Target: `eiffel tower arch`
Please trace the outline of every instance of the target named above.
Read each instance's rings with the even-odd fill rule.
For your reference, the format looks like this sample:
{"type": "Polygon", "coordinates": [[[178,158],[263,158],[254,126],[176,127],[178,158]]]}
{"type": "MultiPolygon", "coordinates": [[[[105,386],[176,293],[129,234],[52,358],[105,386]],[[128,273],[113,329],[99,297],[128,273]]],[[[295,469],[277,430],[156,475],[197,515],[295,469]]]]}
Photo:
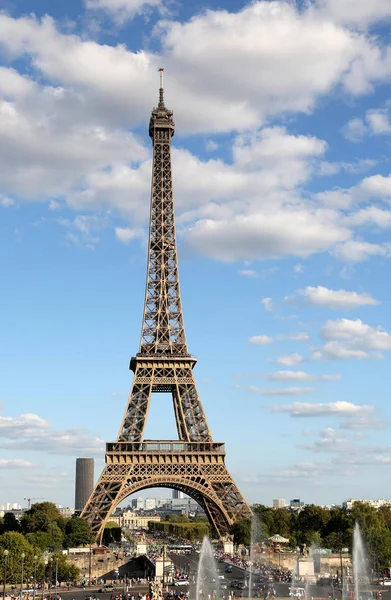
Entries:
{"type": "Polygon", "coordinates": [[[130,495],[147,488],[166,487],[179,490],[196,500],[206,513],[214,535],[222,538],[239,518],[251,517],[251,511],[229,473],[225,463],[225,443],[213,441],[197,390],[193,372],[197,360],[188,352],[183,319],[179,281],[171,163],[171,141],[175,127],[172,113],[164,104],[163,73],[161,68],[158,107],[153,109],[148,130],[153,144],[153,157],[147,273],[143,320],[139,352],[130,360],[130,368],[134,373],[133,383],[117,440],[106,444],[105,467],[81,515],[90,523],[93,533],[100,542],[105,525],[117,505],[130,495]],[[151,393],[171,393],[179,440],[143,440],[151,393]]]}

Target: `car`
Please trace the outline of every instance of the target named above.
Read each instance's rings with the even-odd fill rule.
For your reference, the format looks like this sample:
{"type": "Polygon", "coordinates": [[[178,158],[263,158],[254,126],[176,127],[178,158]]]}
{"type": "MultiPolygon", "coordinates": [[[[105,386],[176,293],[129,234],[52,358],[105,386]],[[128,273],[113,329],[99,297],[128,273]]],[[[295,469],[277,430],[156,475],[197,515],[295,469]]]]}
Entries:
{"type": "Polygon", "coordinates": [[[113,592],[114,589],[112,585],[108,584],[106,584],[99,588],[98,591],[100,593],[106,593],[113,592]]]}
{"type": "Polygon", "coordinates": [[[237,589],[242,590],[245,588],[245,583],[240,581],[238,582],[237,583],[237,589]]]}
{"type": "Polygon", "coordinates": [[[305,588],[301,588],[299,587],[297,588],[289,588],[289,597],[295,598],[298,600],[304,599],[306,595],[305,588]]]}
{"type": "Polygon", "coordinates": [[[187,586],[189,585],[189,581],[187,580],[178,580],[174,582],[174,586],[187,586]]]}
{"type": "Polygon", "coordinates": [[[220,585],[220,589],[222,590],[226,590],[228,587],[226,583],[221,583],[220,585]]]}
{"type": "Polygon", "coordinates": [[[225,579],[224,575],[219,575],[218,578],[220,580],[224,580],[225,579]]]}
{"type": "Polygon", "coordinates": [[[227,573],[231,573],[233,569],[233,566],[231,565],[227,565],[225,569],[226,574],[227,573]]]}

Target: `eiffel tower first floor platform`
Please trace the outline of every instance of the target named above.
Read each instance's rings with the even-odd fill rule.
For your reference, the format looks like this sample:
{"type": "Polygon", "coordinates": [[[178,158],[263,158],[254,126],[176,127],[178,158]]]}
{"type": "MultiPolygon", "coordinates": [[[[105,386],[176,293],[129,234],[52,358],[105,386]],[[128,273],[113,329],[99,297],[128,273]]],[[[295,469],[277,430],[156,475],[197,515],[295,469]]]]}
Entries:
{"type": "Polygon", "coordinates": [[[90,523],[93,535],[101,542],[104,527],[117,505],[129,496],[143,489],[157,487],[172,488],[183,492],[195,500],[205,512],[211,526],[213,537],[221,538],[228,534],[231,527],[238,519],[251,517],[251,511],[231,477],[225,465],[225,452],[223,442],[146,441],[140,442],[114,442],[106,444],[106,465],[81,515],[86,520],[90,523]]]}

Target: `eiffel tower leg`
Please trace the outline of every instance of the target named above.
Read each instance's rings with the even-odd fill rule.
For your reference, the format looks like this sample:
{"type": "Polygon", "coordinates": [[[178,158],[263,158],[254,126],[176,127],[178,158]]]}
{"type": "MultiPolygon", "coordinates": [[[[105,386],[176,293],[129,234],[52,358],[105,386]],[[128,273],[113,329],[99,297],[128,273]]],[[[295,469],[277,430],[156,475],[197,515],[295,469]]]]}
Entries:
{"type": "Polygon", "coordinates": [[[184,433],[185,437],[180,438],[191,442],[202,441],[212,441],[212,438],[197,390],[191,363],[189,362],[178,367],[175,372],[177,384],[173,396],[175,414],[182,415],[184,433]]]}
{"type": "Polygon", "coordinates": [[[149,406],[152,388],[152,384],[153,366],[141,366],[136,368],[131,391],[129,397],[128,404],[118,437],[119,441],[130,441],[134,442],[142,440],[149,406]]]}

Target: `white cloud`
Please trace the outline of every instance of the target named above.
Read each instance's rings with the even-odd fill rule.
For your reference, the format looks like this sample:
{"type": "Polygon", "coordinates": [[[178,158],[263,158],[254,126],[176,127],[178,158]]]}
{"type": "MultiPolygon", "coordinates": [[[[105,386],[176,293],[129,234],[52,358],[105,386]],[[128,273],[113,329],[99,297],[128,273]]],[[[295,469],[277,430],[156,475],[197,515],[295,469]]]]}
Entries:
{"type": "Polygon", "coordinates": [[[311,338],[309,334],[305,333],[300,333],[296,334],[290,334],[289,336],[289,340],[296,341],[306,342],[311,340],[311,338]]]}
{"type": "Polygon", "coordinates": [[[237,272],[244,277],[254,278],[258,277],[258,273],[254,270],[248,269],[244,269],[237,272]]]}
{"type": "Polygon", "coordinates": [[[271,343],[274,339],[266,335],[255,335],[257,336],[253,336],[247,340],[247,343],[257,345],[265,345],[271,343]]]}
{"type": "Polygon", "coordinates": [[[340,381],[342,378],[340,374],[334,374],[336,375],[329,374],[331,375],[322,375],[321,378],[324,381],[340,381]]]}
{"type": "Polygon", "coordinates": [[[273,303],[271,298],[263,298],[261,301],[261,303],[264,307],[266,311],[271,312],[274,310],[273,303]]]}
{"type": "Polygon", "coordinates": [[[391,244],[376,244],[363,241],[353,240],[349,240],[335,247],[334,253],[339,259],[350,262],[361,262],[367,260],[373,256],[381,256],[387,258],[391,258],[391,244]]]}
{"type": "Polygon", "coordinates": [[[200,252],[222,261],[227,262],[250,259],[271,258],[277,258],[288,255],[293,255],[305,257],[315,253],[327,250],[337,243],[350,237],[349,231],[338,222],[337,216],[333,211],[287,207],[277,212],[274,207],[273,211],[264,211],[245,215],[241,214],[219,219],[201,219],[188,229],[186,235],[190,244],[200,252]]]}
{"type": "Polygon", "coordinates": [[[14,205],[14,200],[6,196],[0,195],[0,206],[5,207],[3,208],[8,208],[14,205]]]}
{"type": "Polygon", "coordinates": [[[276,363],[279,364],[286,366],[290,366],[292,367],[297,365],[302,362],[303,362],[304,358],[299,354],[298,353],[294,353],[290,355],[283,355],[279,356],[276,360],[276,363]]]}
{"type": "Polygon", "coordinates": [[[82,452],[94,455],[99,454],[104,452],[104,442],[81,429],[56,430],[51,427],[50,423],[37,415],[32,413],[25,413],[16,418],[0,416],[0,447],[9,450],[26,450],[41,451],[52,454],[78,455],[82,452]]]}
{"type": "Polygon", "coordinates": [[[391,132],[391,124],[389,118],[389,111],[386,109],[372,109],[367,111],[366,115],[366,119],[368,123],[371,133],[375,135],[390,134],[391,132]]]}
{"type": "Polygon", "coordinates": [[[391,211],[382,209],[375,205],[371,205],[352,213],[346,217],[346,221],[351,225],[356,226],[361,226],[369,224],[373,224],[380,228],[384,229],[391,228],[391,211]]]}
{"type": "Polygon", "coordinates": [[[310,387],[300,387],[278,388],[260,388],[256,386],[249,386],[247,389],[250,391],[263,395],[270,396],[276,396],[299,395],[311,393],[317,390],[316,388],[310,387]]]}
{"type": "Polygon", "coordinates": [[[360,406],[353,403],[342,401],[338,401],[334,402],[317,404],[311,403],[295,402],[290,405],[275,405],[270,407],[271,412],[277,412],[286,413],[293,417],[321,417],[329,415],[333,415],[341,417],[347,417],[360,415],[366,415],[374,412],[374,407],[367,405],[360,406]]]}
{"type": "Polygon", "coordinates": [[[344,127],[342,131],[345,138],[353,142],[361,142],[364,138],[367,132],[367,128],[364,122],[361,118],[354,118],[349,121],[344,127]]]}
{"type": "Polygon", "coordinates": [[[369,3],[368,0],[318,0],[317,4],[321,12],[331,18],[336,22],[345,23],[349,25],[367,26],[378,22],[382,24],[391,19],[391,6],[389,2],[382,0],[373,0],[369,3]]]}
{"type": "Polygon", "coordinates": [[[373,327],[362,322],[360,319],[352,320],[342,318],[334,321],[328,320],[322,327],[320,331],[320,335],[324,340],[330,340],[322,347],[314,351],[313,358],[330,360],[333,359],[355,359],[378,358],[380,353],[386,351],[391,350],[391,335],[380,326],[373,327]]]}
{"type": "Polygon", "coordinates": [[[303,265],[299,263],[299,264],[294,265],[294,272],[297,273],[302,273],[304,271],[304,267],[303,265]]]}
{"type": "Polygon", "coordinates": [[[118,240],[124,243],[129,243],[134,240],[139,238],[144,237],[145,234],[141,231],[136,229],[128,228],[116,227],[115,230],[115,234],[118,240]]]}
{"type": "Polygon", "coordinates": [[[208,140],[205,145],[205,148],[207,152],[213,152],[217,150],[219,146],[218,145],[214,140],[208,140]]]}
{"type": "Polygon", "coordinates": [[[34,465],[30,462],[25,460],[17,459],[0,459],[0,469],[10,469],[29,468],[33,466],[34,465]]]}
{"type": "Polygon", "coordinates": [[[382,429],[388,427],[388,422],[383,419],[378,418],[369,416],[356,416],[351,418],[343,420],[340,424],[340,428],[345,429],[352,430],[375,429],[382,429]]]}
{"type": "Polygon", "coordinates": [[[285,370],[283,371],[278,371],[274,373],[269,375],[268,378],[272,380],[285,381],[316,381],[317,377],[302,371],[289,371],[285,370]]]}
{"type": "Polygon", "coordinates": [[[318,452],[332,452],[337,453],[351,451],[352,445],[351,441],[339,432],[330,427],[328,427],[322,431],[318,440],[310,444],[303,444],[298,447],[305,449],[318,452]]]}
{"type": "MultiPolygon", "coordinates": [[[[9,197],[37,200],[65,197],[68,207],[74,210],[116,210],[131,220],[122,229],[138,229],[145,224],[150,181],[150,152],[128,131],[149,119],[145,109],[157,95],[157,67],[164,63],[166,70],[166,100],[175,110],[175,118],[182,135],[191,132],[237,132],[232,144],[233,163],[217,160],[201,161],[183,149],[173,151],[179,230],[192,248],[223,261],[250,260],[291,255],[304,257],[338,247],[337,254],[343,258],[353,254],[351,226],[342,220],[336,206],[321,207],[307,198],[301,190],[323,160],[327,144],[314,136],[289,133],[284,127],[261,127],[269,116],[313,109],[317,100],[341,83],[351,93],[366,93],[371,83],[388,77],[388,61],[376,39],[332,23],[324,8],[300,10],[290,3],[257,1],[236,12],[212,9],[185,22],[161,21],[154,32],[159,42],[160,54],[146,51],[131,52],[123,45],[112,46],[58,31],[53,19],[0,15],[0,42],[10,63],[22,59],[39,84],[9,68],[1,69],[2,86],[0,140],[0,184],[9,197]]],[[[159,9],[164,3],[157,0],[88,0],[89,7],[107,9],[124,20],[147,7],[159,9]]],[[[361,246],[361,257],[371,252],[361,246]]]]}
{"type": "Polygon", "coordinates": [[[136,16],[143,13],[149,13],[153,9],[163,10],[163,4],[162,0],[85,0],[86,7],[91,10],[103,11],[107,14],[112,16],[115,21],[121,24],[128,20],[132,19],[136,16]]]}
{"type": "Polygon", "coordinates": [[[273,373],[267,376],[269,379],[279,381],[320,381],[318,380],[327,381],[339,381],[342,377],[339,375],[325,375],[317,376],[301,371],[282,370],[273,373]]]}
{"type": "Polygon", "coordinates": [[[304,303],[311,306],[315,306],[326,307],[334,309],[351,309],[370,305],[375,306],[381,304],[368,293],[358,293],[354,291],[347,291],[343,289],[336,290],[332,290],[322,286],[312,287],[308,285],[305,289],[297,291],[293,297],[288,297],[284,300],[297,302],[302,298],[304,303]]]}

